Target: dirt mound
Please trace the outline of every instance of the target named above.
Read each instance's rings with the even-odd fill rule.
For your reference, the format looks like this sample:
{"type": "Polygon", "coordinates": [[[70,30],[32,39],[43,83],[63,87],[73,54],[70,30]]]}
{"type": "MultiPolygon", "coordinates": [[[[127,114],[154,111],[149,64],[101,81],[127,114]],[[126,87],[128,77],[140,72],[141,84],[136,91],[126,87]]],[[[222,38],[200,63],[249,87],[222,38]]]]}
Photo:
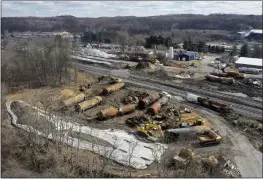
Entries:
{"type": "Polygon", "coordinates": [[[231,121],[236,120],[241,116],[237,113],[233,111],[235,110],[231,109],[228,109],[230,110],[227,112],[222,112],[220,115],[225,119],[228,121],[231,121]]]}
{"type": "Polygon", "coordinates": [[[148,72],[150,76],[151,75],[157,77],[163,78],[164,77],[168,77],[169,75],[167,71],[165,71],[165,69],[161,66],[160,66],[156,67],[157,68],[153,71],[150,71],[148,72]]]}
{"type": "Polygon", "coordinates": [[[138,63],[135,68],[138,69],[148,69],[153,70],[157,67],[155,65],[149,62],[138,62],[138,63]]]}

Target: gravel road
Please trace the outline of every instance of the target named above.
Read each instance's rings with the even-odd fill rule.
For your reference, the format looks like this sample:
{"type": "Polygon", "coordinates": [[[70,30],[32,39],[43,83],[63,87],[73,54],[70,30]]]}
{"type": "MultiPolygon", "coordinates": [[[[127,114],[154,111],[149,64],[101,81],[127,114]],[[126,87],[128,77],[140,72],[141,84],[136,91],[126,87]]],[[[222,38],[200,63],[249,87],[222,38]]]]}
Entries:
{"type": "Polygon", "coordinates": [[[262,153],[253,147],[253,146],[246,137],[237,130],[229,126],[226,121],[214,113],[213,111],[202,108],[202,107],[197,106],[195,107],[201,111],[199,112],[206,114],[207,118],[214,119],[210,121],[216,126],[216,127],[222,136],[226,136],[229,138],[233,145],[232,149],[235,153],[234,160],[241,173],[242,177],[255,177],[262,178],[262,153]]]}

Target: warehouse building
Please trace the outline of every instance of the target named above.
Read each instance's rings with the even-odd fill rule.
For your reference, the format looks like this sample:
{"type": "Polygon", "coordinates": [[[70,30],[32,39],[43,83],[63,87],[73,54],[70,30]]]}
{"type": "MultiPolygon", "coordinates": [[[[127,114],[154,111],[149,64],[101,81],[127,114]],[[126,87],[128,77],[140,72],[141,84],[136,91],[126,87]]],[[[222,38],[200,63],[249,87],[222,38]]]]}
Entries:
{"type": "Polygon", "coordinates": [[[195,60],[199,57],[198,52],[188,51],[181,51],[177,52],[177,50],[174,54],[174,59],[177,60],[184,61],[188,61],[195,60]]]}
{"type": "Polygon", "coordinates": [[[262,59],[256,58],[240,57],[239,57],[235,63],[235,67],[237,68],[242,67],[253,68],[258,69],[262,69],[262,59]]]}

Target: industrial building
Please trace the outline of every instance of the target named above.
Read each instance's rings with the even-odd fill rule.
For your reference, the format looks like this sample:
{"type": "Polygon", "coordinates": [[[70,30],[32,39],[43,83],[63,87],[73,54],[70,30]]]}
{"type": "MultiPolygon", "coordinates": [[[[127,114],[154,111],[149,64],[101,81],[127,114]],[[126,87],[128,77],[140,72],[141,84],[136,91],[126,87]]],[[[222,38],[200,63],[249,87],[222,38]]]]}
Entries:
{"type": "Polygon", "coordinates": [[[239,57],[235,63],[235,67],[237,68],[242,67],[253,68],[258,69],[262,69],[262,59],[256,58],[240,57],[239,57]]]}
{"type": "Polygon", "coordinates": [[[198,54],[197,52],[187,51],[178,51],[180,52],[175,52],[174,54],[174,58],[175,60],[186,61],[196,60],[198,58],[198,54]]]}

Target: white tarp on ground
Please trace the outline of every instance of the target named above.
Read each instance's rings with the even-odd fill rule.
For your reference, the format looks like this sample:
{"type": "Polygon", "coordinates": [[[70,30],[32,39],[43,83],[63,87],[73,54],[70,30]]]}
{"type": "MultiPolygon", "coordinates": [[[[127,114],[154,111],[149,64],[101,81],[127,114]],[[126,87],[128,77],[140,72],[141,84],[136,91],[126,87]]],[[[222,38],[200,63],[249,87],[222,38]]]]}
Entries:
{"type": "Polygon", "coordinates": [[[102,155],[115,161],[127,166],[130,166],[137,169],[145,169],[150,164],[155,161],[159,162],[163,153],[167,147],[166,145],[158,143],[148,143],[142,142],[138,140],[133,136],[122,130],[111,129],[105,130],[101,130],[66,121],[65,121],[57,116],[50,116],[44,111],[36,107],[34,107],[22,101],[15,101],[25,106],[29,106],[38,111],[38,115],[45,117],[47,121],[48,121],[54,124],[57,131],[64,131],[70,129],[71,131],[85,133],[94,137],[96,137],[106,141],[113,145],[115,147],[111,147],[94,144],[77,138],[70,137],[67,132],[63,134],[62,138],[55,137],[53,133],[47,135],[35,129],[31,126],[19,124],[17,122],[17,117],[11,109],[12,102],[6,102],[7,110],[10,114],[12,118],[12,124],[29,132],[34,132],[39,135],[46,137],[53,140],[61,140],[63,143],[73,147],[78,147],[81,149],[86,149],[98,154],[102,155]]]}
{"type": "Polygon", "coordinates": [[[107,53],[100,50],[87,48],[83,48],[83,50],[82,50],[85,55],[89,56],[93,56],[107,58],[116,58],[116,55],[110,54],[107,53]]]}

